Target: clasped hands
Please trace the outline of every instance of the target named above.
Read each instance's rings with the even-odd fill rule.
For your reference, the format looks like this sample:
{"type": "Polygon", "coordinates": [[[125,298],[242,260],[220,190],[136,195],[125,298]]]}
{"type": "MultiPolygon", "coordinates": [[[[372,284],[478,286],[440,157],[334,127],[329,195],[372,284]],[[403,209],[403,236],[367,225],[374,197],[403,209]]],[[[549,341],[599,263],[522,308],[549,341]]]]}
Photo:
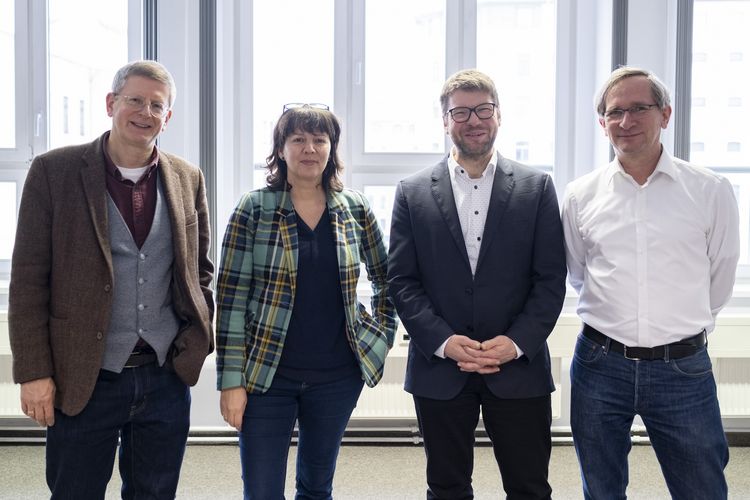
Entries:
{"type": "Polygon", "coordinates": [[[459,334],[455,334],[447,342],[444,353],[448,357],[456,361],[460,370],[467,372],[475,372],[481,374],[492,374],[500,371],[500,366],[516,358],[517,354],[516,347],[509,337],[503,335],[499,335],[489,340],[481,342],[459,334]]]}

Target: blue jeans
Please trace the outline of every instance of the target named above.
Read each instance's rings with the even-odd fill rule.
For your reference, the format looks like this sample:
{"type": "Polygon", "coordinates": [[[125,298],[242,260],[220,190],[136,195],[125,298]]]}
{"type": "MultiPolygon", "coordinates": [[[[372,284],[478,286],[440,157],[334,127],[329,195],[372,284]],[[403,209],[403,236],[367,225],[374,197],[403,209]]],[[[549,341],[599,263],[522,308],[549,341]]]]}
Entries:
{"type": "Polygon", "coordinates": [[[570,372],[572,385],[571,404],[571,423],[575,447],[581,468],[585,499],[625,499],[628,480],[627,456],[631,447],[630,429],[635,415],[641,415],[671,495],[675,499],[727,499],[727,486],[723,472],[729,458],[727,442],[723,430],[710,358],[705,347],[694,355],[679,359],[644,361],[630,360],[579,334],[570,372]]]}
{"type": "Polygon", "coordinates": [[[283,499],[287,460],[294,424],[298,421],[298,439],[296,481],[297,499],[331,499],[333,478],[340,445],[345,429],[363,387],[363,380],[357,375],[327,383],[309,384],[288,379],[276,374],[268,391],[262,394],[249,394],[239,438],[245,499],[270,500],[283,499]]]}
{"type": "Polygon", "coordinates": [[[172,370],[152,364],[136,368],[126,368],[120,374],[104,370],[100,371],[92,397],[82,412],[74,416],[68,416],[55,409],[55,424],[47,429],[46,456],[46,475],[53,499],[103,499],[112,471],[119,438],[119,467],[122,480],[122,499],[174,499],[189,429],[190,395],[189,389],[172,370]]]}

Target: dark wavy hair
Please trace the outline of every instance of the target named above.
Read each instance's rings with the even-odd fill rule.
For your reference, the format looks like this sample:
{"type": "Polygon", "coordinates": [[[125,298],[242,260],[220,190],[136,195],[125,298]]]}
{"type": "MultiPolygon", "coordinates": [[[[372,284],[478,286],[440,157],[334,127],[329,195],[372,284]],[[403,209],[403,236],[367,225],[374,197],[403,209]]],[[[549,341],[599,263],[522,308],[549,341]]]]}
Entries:
{"type": "Polygon", "coordinates": [[[266,159],[266,165],[269,172],[266,178],[267,186],[272,190],[282,190],[291,188],[287,181],[287,162],[279,157],[279,153],[283,148],[288,137],[297,132],[305,132],[315,134],[325,133],[329,137],[331,148],[327,164],[323,173],[322,184],[325,190],[342,191],[343,185],[340,176],[344,166],[338,154],[338,146],[340,138],[341,128],[338,120],[332,112],[322,109],[305,106],[286,110],[281,116],[274,127],[272,152],[266,159]]]}

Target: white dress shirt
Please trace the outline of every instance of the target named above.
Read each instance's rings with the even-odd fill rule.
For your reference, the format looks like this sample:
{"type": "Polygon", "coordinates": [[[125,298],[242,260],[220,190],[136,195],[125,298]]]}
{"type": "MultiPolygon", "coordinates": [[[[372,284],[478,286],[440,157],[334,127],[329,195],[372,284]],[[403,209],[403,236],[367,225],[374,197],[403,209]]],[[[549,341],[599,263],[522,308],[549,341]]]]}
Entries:
{"type": "Polygon", "coordinates": [[[498,155],[497,150],[479,178],[470,178],[468,173],[460,166],[451,153],[448,160],[448,168],[454,199],[473,276],[474,275],[481,245],[491,195],[498,155]]]}
{"type": "Polygon", "coordinates": [[[643,185],[639,185],[622,167],[617,159],[605,166],[570,183],[567,188],[562,211],[570,283],[580,295],[577,311],[583,322],[627,346],[651,347],[677,341],[714,328],[716,315],[731,297],[739,254],[738,209],[732,185],[727,179],[708,170],[672,157],[664,150],[655,169],[643,185]]]}

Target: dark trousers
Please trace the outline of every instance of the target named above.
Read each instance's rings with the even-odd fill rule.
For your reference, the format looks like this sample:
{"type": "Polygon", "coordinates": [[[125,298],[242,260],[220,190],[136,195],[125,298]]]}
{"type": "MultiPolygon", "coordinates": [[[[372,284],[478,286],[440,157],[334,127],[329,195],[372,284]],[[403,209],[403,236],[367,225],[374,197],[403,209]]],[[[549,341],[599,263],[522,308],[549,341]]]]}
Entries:
{"type": "Polygon", "coordinates": [[[551,488],[548,482],[548,468],[551,451],[551,399],[549,395],[526,399],[501,399],[492,394],[481,375],[471,374],[466,385],[456,397],[450,400],[438,400],[414,396],[416,410],[420,431],[423,437],[427,462],[427,499],[457,500],[474,498],[472,484],[474,437],[481,409],[484,426],[491,440],[495,457],[498,463],[504,489],[508,499],[551,499],[551,488]]]}
{"type": "Polygon", "coordinates": [[[120,438],[119,461],[123,499],[174,499],[189,429],[190,397],[189,389],[172,370],[152,364],[134,368],[126,368],[119,374],[101,369],[91,400],[82,412],[74,416],[67,416],[55,409],[55,424],[47,429],[46,458],[47,462],[46,475],[53,499],[95,500],[104,499],[107,484],[112,474],[115,454],[120,438]]]}
{"type": "Polygon", "coordinates": [[[299,431],[298,437],[295,499],[300,500],[331,500],[334,474],[342,438],[363,387],[363,380],[358,373],[351,376],[329,382],[311,384],[292,380],[276,374],[268,391],[262,394],[249,394],[239,439],[245,500],[283,500],[286,475],[287,458],[293,431],[296,421],[299,431]]]}

